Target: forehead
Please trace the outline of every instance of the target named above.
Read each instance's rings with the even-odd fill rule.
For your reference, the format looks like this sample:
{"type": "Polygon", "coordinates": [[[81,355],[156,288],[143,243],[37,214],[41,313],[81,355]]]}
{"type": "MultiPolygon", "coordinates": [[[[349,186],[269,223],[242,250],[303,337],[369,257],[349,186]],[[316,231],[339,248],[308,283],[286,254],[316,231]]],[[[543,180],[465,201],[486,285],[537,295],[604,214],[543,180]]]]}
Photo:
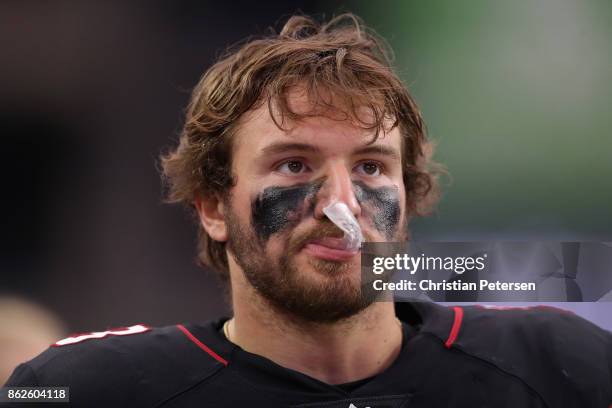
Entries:
{"type": "Polygon", "coordinates": [[[269,145],[281,142],[296,142],[310,144],[327,153],[334,154],[346,154],[355,149],[366,146],[384,146],[395,149],[401,156],[401,139],[398,127],[380,133],[377,139],[373,142],[375,132],[371,129],[364,129],[363,123],[372,123],[372,113],[367,109],[356,109],[361,124],[354,120],[341,109],[333,106],[333,100],[327,101],[328,105],[315,104],[304,93],[297,91],[287,93],[287,106],[297,117],[292,119],[287,115],[281,114],[279,108],[273,104],[271,113],[269,106],[265,103],[253,110],[248,112],[241,118],[234,140],[234,150],[246,150],[253,154],[259,152],[269,145]]]}

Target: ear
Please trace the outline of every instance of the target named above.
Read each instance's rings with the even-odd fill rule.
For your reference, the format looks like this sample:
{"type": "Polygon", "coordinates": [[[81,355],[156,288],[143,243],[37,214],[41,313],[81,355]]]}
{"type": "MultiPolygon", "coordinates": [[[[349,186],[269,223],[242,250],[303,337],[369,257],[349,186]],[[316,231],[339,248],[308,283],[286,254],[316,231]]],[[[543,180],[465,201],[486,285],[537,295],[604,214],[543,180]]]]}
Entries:
{"type": "Polygon", "coordinates": [[[228,238],[227,227],[224,216],[224,212],[225,210],[223,201],[216,195],[212,194],[206,197],[196,196],[194,203],[197,212],[202,226],[211,238],[216,241],[222,242],[226,242],[228,238]]]}

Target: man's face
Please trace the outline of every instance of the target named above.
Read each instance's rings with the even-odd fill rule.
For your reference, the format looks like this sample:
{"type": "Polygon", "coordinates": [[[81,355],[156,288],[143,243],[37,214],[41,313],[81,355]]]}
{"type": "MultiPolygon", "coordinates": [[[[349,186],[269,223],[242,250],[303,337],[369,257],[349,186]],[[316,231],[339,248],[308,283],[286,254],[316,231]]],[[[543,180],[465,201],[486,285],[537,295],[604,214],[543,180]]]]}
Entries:
{"type": "MultiPolygon", "coordinates": [[[[244,117],[235,138],[232,167],[236,182],[225,202],[225,219],[228,229],[228,250],[251,286],[277,310],[311,322],[332,322],[355,314],[371,304],[373,297],[362,294],[361,285],[360,252],[343,249],[341,242],[342,231],[325,217],[322,209],[335,200],[345,203],[359,222],[366,241],[400,241],[406,238],[405,190],[402,177],[400,136],[397,127],[372,143],[372,134],[345,120],[332,119],[325,116],[310,117],[294,123],[286,130],[278,129],[265,105],[244,117]]],[[[291,99],[295,111],[309,108],[303,99],[291,99]]]]}

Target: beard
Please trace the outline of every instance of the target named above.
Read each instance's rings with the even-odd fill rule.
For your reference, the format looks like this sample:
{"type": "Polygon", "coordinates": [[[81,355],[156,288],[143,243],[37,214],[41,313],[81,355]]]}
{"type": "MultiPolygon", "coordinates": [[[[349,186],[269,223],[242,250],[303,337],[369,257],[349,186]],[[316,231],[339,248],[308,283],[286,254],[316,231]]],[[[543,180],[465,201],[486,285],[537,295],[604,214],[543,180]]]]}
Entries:
{"type": "Polygon", "coordinates": [[[230,205],[227,209],[225,220],[228,230],[227,246],[230,253],[241,268],[247,281],[264,300],[278,312],[288,315],[292,318],[311,323],[333,323],[350,317],[362,311],[372,304],[380,294],[374,290],[371,284],[362,283],[360,272],[357,277],[350,269],[356,267],[353,263],[331,261],[308,257],[308,267],[315,271],[302,271],[296,263],[296,257],[308,241],[328,237],[343,237],[343,232],[330,221],[322,221],[308,231],[297,233],[291,233],[291,226],[280,234],[288,234],[288,239],[283,240],[284,244],[280,256],[274,257],[269,256],[266,250],[266,242],[257,237],[251,224],[242,225],[230,205]]]}

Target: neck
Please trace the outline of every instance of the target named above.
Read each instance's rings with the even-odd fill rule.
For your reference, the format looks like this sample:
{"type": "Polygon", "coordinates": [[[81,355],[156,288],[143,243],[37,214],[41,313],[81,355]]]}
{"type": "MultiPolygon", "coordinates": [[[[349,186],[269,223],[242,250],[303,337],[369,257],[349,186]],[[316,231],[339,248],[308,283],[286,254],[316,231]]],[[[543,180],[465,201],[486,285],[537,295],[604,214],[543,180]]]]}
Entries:
{"type": "Polygon", "coordinates": [[[232,279],[233,294],[232,299],[234,316],[228,327],[230,340],[248,352],[265,357],[281,366],[295,370],[329,384],[338,384],[350,382],[376,375],[389,367],[399,354],[402,341],[402,331],[400,322],[396,318],[392,302],[375,302],[363,311],[351,317],[335,323],[322,323],[300,322],[291,316],[277,311],[272,307],[242,279],[232,279]]]}

